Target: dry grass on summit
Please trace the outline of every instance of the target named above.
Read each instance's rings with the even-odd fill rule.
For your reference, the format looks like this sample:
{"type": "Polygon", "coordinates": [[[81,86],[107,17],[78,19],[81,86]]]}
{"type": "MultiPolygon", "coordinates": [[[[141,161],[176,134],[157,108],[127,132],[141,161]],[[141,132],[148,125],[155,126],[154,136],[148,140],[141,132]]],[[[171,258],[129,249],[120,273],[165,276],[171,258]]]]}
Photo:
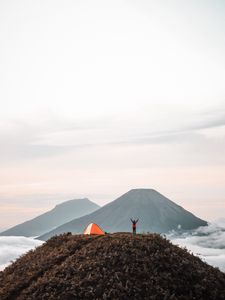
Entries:
{"type": "Polygon", "coordinates": [[[225,300],[225,274],[203,262],[199,259],[185,250],[173,245],[167,240],[156,234],[138,235],[134,238],[130,233],[119,233],[102,236],[89,236],[65,234],[52,238],[42,246],[26,254],[0,273],[0,300],[27,299],[41,300],[58,299],[64,300],[83,299],[152,299],[161,300],[174,299],[187,300],[194,299],[225,300]]]}

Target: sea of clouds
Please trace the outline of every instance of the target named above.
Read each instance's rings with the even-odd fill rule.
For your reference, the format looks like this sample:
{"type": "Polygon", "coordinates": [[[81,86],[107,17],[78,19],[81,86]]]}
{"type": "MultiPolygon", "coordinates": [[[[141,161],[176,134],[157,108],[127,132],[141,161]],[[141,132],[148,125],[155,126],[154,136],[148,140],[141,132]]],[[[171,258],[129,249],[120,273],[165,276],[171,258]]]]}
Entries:
{"type": "Polygon", "coordinates": [[[211,223],[207,226],[199,227],[198,229],[188,232],[179,233],[175,232],[170,233],[167,237],[173,242],[171,243],[178,245],[182,247],[186,247],[191,252],[200,257],[204,261],[209,264],[215,267],[218,267],[221,271],[225,272],[225,219],[221,219],[211,223]]]}
{"type": "Polygon", "coordinates": [[[4,269],[6,267],[13,261],[23,254],[30,250],[35,248],[43,243],[43,241],[36,240],[32,238],[28,238],[19,236],[1,236],[0,239],[0,271],[4,269]]]}
{"type": "MultiPolygon", "coordinates": [[[[166,236],[172,241],[172,243],[180,246],[185,247],[189,250],[194,254],[200,257],[202,260],[215,267],[218,267],[220,270],[225,272],[225,219],[221,219],[208,225],[189,232],[172,232],[166,236]]],[[[32,238],[20,237],[2,236],[0,239],[0,270],[2,270],[17,258],[31,249],[41,245],[43,241],[36,240],[32,238]]]]}

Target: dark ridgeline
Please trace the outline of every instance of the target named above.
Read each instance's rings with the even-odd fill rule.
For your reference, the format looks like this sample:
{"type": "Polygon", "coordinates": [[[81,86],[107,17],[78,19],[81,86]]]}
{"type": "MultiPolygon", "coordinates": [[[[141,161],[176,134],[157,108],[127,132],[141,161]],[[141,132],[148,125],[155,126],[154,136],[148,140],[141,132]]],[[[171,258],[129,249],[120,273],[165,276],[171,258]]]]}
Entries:
{"type": "Polygon", "coordinates": [[[54,237],[35,250],[28,253],[6,268],[4,272],[0,272],[0,300],[47,300],[52,299],[71,300],[118,299],[130,299],[141,300],[145,299],[168,300],[225,300],[225,274],[205,263],[184,249],[179,248],[157,234],[135,235],[128,233],[119,233],[100,236],[90,236],[66,234],[54,237]]]}
{"type": "Polygon", "coordinates": [[[194,229],[198,227],[207,225],[207,222],[198,218],[191,213],[154,190],[150,189],[133,189],[112,202],[104,206],[90,214],[74,220],[62,225],[48,233],[39,237],[40,239],[45,240],[55,235],[67,232],[78,233],[82,233],[87,225],[88,224],[93,222],[99,225],[104,230],[107,232],[131,232],[130,218],[139,219],[137,232],[141,233],[144,232],[151,232],[166,233],[171,230],[176,230],[178,227],[187,230],[194,229]]]}
{"type": "Polygon", "coordinates": [[[29,237],[34,236],[38,236],[47,232],[67,222],[79,217],[83,216],[92,212],[99,208],[99,206],[88,199],[84,198],[80,199],[71,200],[64,202],[58,205],[53,209],[35,218],[13,227],[5,231],[0,233],[0,235],[5,236],[24,236],[29,237]]]}

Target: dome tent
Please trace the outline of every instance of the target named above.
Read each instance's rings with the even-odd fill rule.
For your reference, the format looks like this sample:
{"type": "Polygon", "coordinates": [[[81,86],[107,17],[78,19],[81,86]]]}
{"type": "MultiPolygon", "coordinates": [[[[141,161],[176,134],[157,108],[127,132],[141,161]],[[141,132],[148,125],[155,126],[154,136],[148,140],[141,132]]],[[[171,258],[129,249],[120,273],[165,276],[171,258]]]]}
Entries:
{"type": "Polygon", "coordinates": [[[84,235],[104,235],[105,233],[98,225],[94,223],[90,223],[86,228],[84,231],[84,235]]]}

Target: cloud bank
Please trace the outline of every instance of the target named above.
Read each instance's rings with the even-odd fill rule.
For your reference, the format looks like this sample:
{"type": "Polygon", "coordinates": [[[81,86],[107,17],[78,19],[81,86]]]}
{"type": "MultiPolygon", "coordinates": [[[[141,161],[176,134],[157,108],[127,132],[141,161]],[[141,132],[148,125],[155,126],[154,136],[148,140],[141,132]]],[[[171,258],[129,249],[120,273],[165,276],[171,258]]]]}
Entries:
{"type": "Polygon", "coordinates": [[[6,237],[2,236],[4,237],[0,237],[0,271],[4,269],[6,267],[13,261],[23,254],[30,250],[35,248],[35,247],[39,246],[44,242],[37,240],[35,240],[31,238],[21,237],[13,237],[15,236],[6,237]]]}
{"type": "Polygon", "coordinates": [[[222,219],[210,224],[206,227],[201,227],[191,232],[187,232],[179,234],[174,232],[167,236],[173,243],[182,247],[185,247],[189,250],[195,255],[199,256],[202,260],[211,265],[215,267],[218,267],[221,271],[225,272],[225,219],[222,219]]]}

